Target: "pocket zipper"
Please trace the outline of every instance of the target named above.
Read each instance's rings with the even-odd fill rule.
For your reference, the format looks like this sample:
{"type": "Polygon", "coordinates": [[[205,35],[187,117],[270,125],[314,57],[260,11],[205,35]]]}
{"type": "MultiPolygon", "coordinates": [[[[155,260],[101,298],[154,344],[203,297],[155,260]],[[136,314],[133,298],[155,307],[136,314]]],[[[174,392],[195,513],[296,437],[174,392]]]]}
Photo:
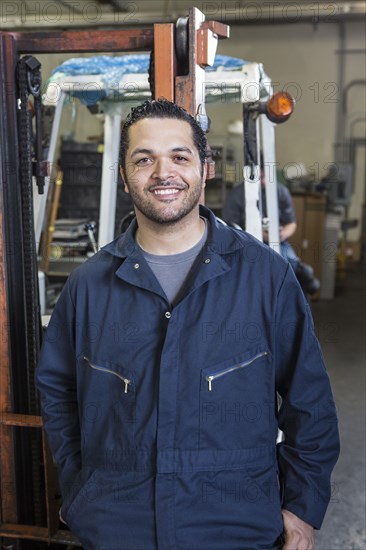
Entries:
{"type": "Polygon", "coordinates": [[[102,367],[97,366],[90,362],[90,361],[85,355],[84,358],[89,364],[93,369],[112,374],[116,376],[124,382],[124,393],[128,393],[128,387],[131,383],[131,380],[126,378],[112,370],[102,367]]]}
{"type": "Polygon", "coordinates": [[[249,360],[245,362],[216,373],[212,375],[207,376],[206,379],[208,383],[208,390],[212,392],[212,382],[216,379],[238,369],[243,368],[249,365],[253,362],[261,357],[268,355],[267,351],[260,353],[253,357],[249,360]]]}

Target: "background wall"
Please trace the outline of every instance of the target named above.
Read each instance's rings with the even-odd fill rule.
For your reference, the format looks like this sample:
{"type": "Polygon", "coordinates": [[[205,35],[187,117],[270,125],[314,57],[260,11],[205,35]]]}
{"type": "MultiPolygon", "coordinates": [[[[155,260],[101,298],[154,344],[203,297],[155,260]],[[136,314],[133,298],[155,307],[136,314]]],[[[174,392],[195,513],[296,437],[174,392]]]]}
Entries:
{"type": "MultiPolygon", "coordinates": [[[[339,84],[340,42],[340,28],[338,24],[322,23],[315,25],[308,23],[297,23],[292,25],[250,26],[237,26],[231,28],[231,38],[219,43],[219,53],[235,56],[263,63],[265,71],[273,81],[275,90],[286,89],[296,97],[296,106],[294,114],[285,124],[276,126],[276,139],[277,161],[281,169],[289,163],[303,163],[309,173],[314,173],[318,180],[325,175],[331,162],[336,160],[334,146],[337,140],[337,121],[342,108],[343,94],[339,84]]],[[[352,53],[344,54],[344,86],[356,79],[365,79],[365,22],[352,23],[345,23],[345,50],[363,50],[363,53],[352,53]]],[[[352,87],[348,95],[348,114],[344,127],[344,136],[350,136],[350,122],[359,117],[364,118],[354,126],[354,136],[365,139],[365,121],[366,89],[365,85],[352,87]]],[[[355,179],[355,186],[349,216],[361,219],[362,205],[365,201],[365,146],[358,149],[355,179]]],[[[241,107],[232,105],[224,108],[209,107],[209,113],[212,120],[213,134],[225,135],[225,127],[229,121],[240,117],[241,107]]],[[[349,240],[357,240],[360,236],[361,222],[357,228],[348,233],[349,240]]],[[[228,138],[238,144],[237,138],[228,138]]]]}

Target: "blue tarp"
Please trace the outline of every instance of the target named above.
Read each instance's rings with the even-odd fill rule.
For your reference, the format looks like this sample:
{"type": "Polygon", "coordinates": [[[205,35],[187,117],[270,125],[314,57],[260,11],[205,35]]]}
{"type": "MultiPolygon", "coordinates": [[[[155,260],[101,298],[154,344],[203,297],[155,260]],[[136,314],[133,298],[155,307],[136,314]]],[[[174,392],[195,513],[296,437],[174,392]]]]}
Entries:
{"type": "MultiPolygon", "coordinates": [[[[150,56],[149,54],[130,54],[132,55],[114,56],[100,56],[76,58],[72,58],[66,61],[55,69],[51,75],[55,76],[100,75],[103,83],[103,87],[96,85],[90,86],[81,92],[73,91],[72,95],[79,98],[81,102],[87,105],[92,105],[105,98],[117,100],[119,95],[118,90],[120,80],[126,74],[142,74],[148,72],[150,56]]],[[[220,69],[227,70],[239,70],[248,62],[231,56],[216,55],[214,65],[205,69],[210,72],[220,69]]]]}

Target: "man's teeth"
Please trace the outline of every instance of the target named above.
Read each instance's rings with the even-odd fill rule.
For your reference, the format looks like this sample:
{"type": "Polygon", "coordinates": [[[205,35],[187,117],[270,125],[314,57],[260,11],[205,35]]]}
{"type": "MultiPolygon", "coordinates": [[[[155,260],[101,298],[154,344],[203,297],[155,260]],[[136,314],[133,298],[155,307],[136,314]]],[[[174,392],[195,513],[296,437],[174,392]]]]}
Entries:
{"type": "Polygon", "coordinates": [[[154,190],[154,194],[159,195],[175,194],[179,192],[179,190],[178,189],[174,189],[171,188],[167,189],[162,189],[154,190]]]}

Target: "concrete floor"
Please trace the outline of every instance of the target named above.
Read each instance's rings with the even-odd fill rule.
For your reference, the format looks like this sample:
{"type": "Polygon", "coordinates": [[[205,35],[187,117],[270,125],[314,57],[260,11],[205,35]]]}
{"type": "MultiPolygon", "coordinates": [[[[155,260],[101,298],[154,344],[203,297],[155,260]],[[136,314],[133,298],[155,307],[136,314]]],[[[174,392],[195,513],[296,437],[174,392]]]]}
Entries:
{"type": "Polygon", "coordinates": [[[316,330],[321,343],[332,385],[338,411],[341,437],[341,455],[333,473],[333,495],[321,530],[316,533],[316,550],[366,550],[365,445],[366,438],[365,429],[366,410],[365,406],[366,328],[366,306],[365,293],[366,269],[361,267],[348,268],[344,281],[338,286],[335,299],[330,301],[320,301],[312,303],[312,308],[316,330]]]}

